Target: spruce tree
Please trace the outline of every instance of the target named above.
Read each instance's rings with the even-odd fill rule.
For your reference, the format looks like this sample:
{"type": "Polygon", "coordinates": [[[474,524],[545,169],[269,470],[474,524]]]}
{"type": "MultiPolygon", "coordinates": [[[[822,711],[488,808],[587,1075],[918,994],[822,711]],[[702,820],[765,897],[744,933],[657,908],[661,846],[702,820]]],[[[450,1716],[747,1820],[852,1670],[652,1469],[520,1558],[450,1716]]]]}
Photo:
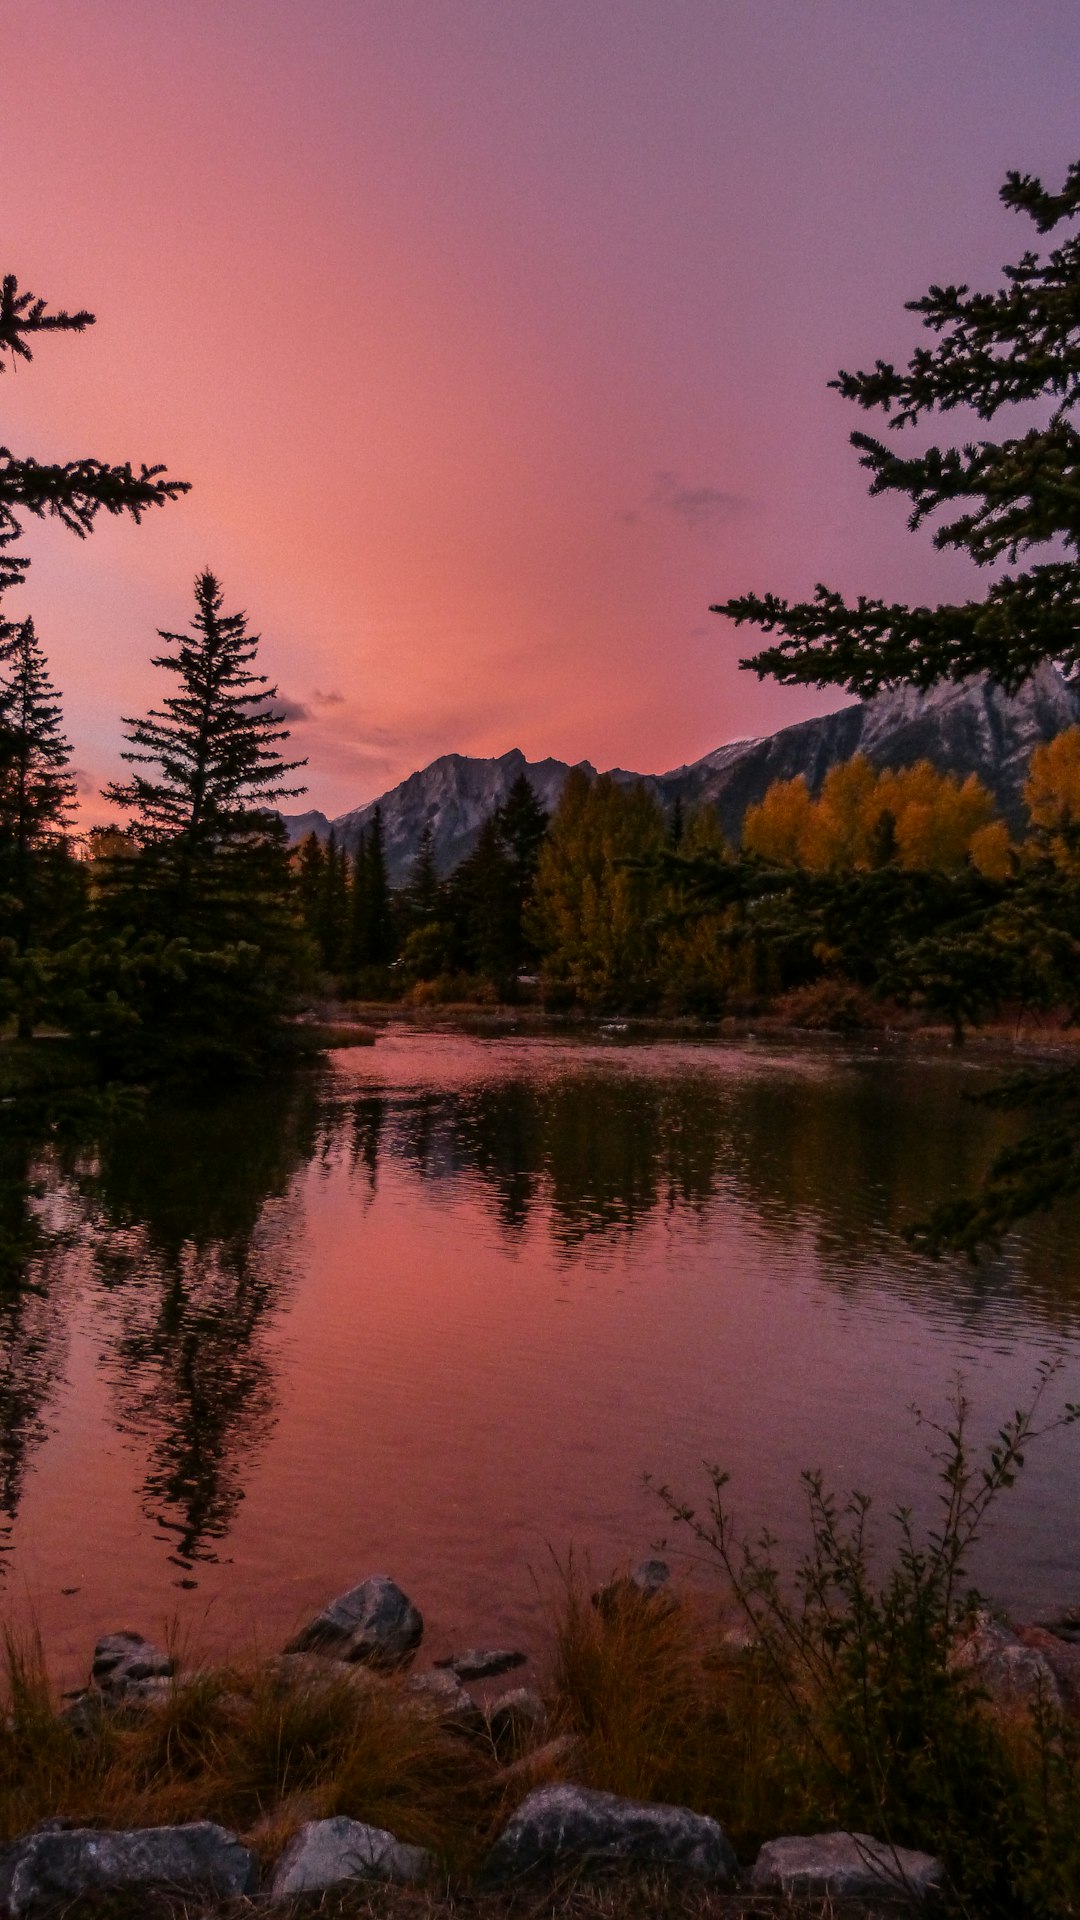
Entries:
{"type": "Polygon", "coordinates": [[[48,968],[41,954],[29,955],[30,947],[48,947],[70,936],[72,918],[81,897],[81,873],[70,857],[66,838],[76,789],[69,771],[70,748],[62,733],[60,706],[30,619],[13,628],[0,685],[0,888],[8,960],[5,997],[14,1005],[20,1038],[31,1038],[48,968]]]}
{"type": "Polygon", "coordinates": [[[143,719],[126,719],[130,747],[123,757],[137,769],[130,780],[106,788],[106,797],[132,813],[137,859],[116,859],[98,910],[105,922],[151,944],[134,994],[141,1041],[150,1066],[200,1074],[246,1067],[264,1054],[300,980],[303,949],[284,828],[270,803],[302,791],[287,778],[302,762],[286,762],[279,751],[289,736],[266,678],[253,669],[259,639],[247,632],[246,615],[222,613],[222,590],[213,575],[204,572],[196,581],[196,613],[190,634],[161,634],[171,648],[153,663],[178,679],[177,689],[143,719]]]}
{"type": "Polygon", "coordinates": [[[350,969],[354,974],[365,964],[368,899],[368,835],[362,829],[358,837],[352,864],[349,886],[348,912],[349,918],[348,959],[350,969]]]}
{"type": "Polygon", "coordinates": [[[738,595],[711,610],[783,637],[741,664],[784,682],[843,686],[865,697],[896,684],[930,685],[984,671],[1008,689],[1016,689],[1046,660],[1058,661],[1069,676],[1080,672],[1080,436],[1072,422],[1080,394],[1080,160],[1057,195],[1033,177],[1010,172],[999,196],[1006,207],[1026,216],[1041,235],[1072,226],[1061,244],[1044,254],[1026,250],[995,291],[972,293],[964,283],[936,286],[908,305],[939,344],[917,347],[905,369],[879,359],[871,371],[841,372],[831,385],[862,409],[879,411],[896,432],[962,407],[988,422],[1006,409],[1041,404],[1049,414],[1043,425],[1020,423],[1012,434],[904,454],[861,431],[850,436],[875,494],[895,493],[907,500],[913,530],[939,516],[933,545],[966,553],[981,567],[1038,553],[1046,557],[995,579],[982,599],[915,607],[861,596],[854,602],[820,583],[811,601],[793,603],[773,593],[738,595]]]}
{"type": "Polygon", "coordinates": [[[512,973],[536,961],[537,951],[527,932],[528,909],[535,883],[541,852],[550,827],[550,815],[538,798],[526,774],[522,772],[516,777],[502,806],[495,813],[495,826],[508,862],[507,881],[510,899],[505,966],[512,973]]]}
{"type": "MultiPolygon", "coordinates": [[[[888,417],[894,432],[962,407],[988,422],[1009,408],[1028,409],[1012,434],[904,454],[861,431],[851,436],[874,493],[897,493],[907,501],[912,530],[934,520],[934,546],[966,553],[979,565],[1008,564],[981,599],[919,607],[861,596],[853,603],[820,583],[811,601],[793,603],[772,593],[740,595],[712,609],[781,637],[742,664],[783,682],[843,686],[864,697],[899,683],[925,687],[984,671],[1009,690],[1019,688],[1043,661],[1056,661],[1070,679],[1080,675],[1080,436],[1073,422],[1080,395],[1080,172],[1077,160],[1056,195],[1033,176],[1010,172],[999,196],[1006,207],[1025,216],[1041,236],[1065,228],[1063,241],[1043,254],[1027,249],[994,292],[972,292],[966,284],[935,286],[909,305],[938,343],[917,348],[905,369],[879,359],[871,371],[841,372],[832,384],[846,398],[888,417]],[[1032,405],[1042,409],[1042,423],[1030,424],[1032,405]]],[[[935,1253],[952,1244],[970,1252],[1027,1214],[1080,1187],[1080,1069],[1068,1067],[1022,1086],[1015,1099],[1040,1114],[1040,1126],[996,1161],[979,1196],[944,1207],[923,1233],[923,1243],[935,1253]]],[[[965,1020],[1001,1004],[1011,975],[1006,953],[983,909],[955,936],[911,941],[896,957],[898,971],[949,1010],[959,1034],[965,1020]]],[[[1031,930],[1070,919],[1059,884],[1053,904],[1044,900],[1031,930]]],[[[1077,994],[1065,972],[1061,1002],[1075,1019],[1077,994]]]]}
{"type": "MultiPolygon", "coordinates": [[[[134,468],[130,462],[115,466],[90,457],[63,463],[40,463],[31,456],[20,456],[0,445],[0,593],[24,579],[29,560],[6,551],[22,532],[21,513],[41,518],[51,515],[82,539],[90,533],[99,514],[129,515],[137,521],[152,507],[160,506],[189,490],[189,483],[167,479],[161,464],[134,468]]],[[[0,374],[17,363],[33,360],[33,343],[43,333],[82,332],[94,323],[94,315],[87,311],[49,313],[45,302],[29,292],[20,292],[14,275],[6,275],[0,283],[0,374]]],[[[0,615],[0,641],[5,637],[5,625],[0,615]]]]}
{"type": "Polygon", "coordinates": [[[154,773],[136,772],[129,781],[111,783],[104,796],[134,815],[133,837],[149,847],[182,839],[190,847],[215,847],[264,828],[267,810],[278,798],[298,796],[305,788],[287,783],[287,776],[307,762],[282,760],[278,749],[289,737],[282,712],[273,709],[278,690],[252,668],[260,637],[248,634],[246,614],[222,614],[223,592],[215,576],[206,570],[195,581],[196,612],[189,634],[159,632],[172,651],[154,656],[153,664],[178,678],[179,688],[142,719],[123,719],[131,745],[121,758],[154,773]]]}
{"type": "Polygon", "coordinates": [[[69,770],[70,747],[63,734],[60,701],[50,679],[44,654],[38,642],[32,618],[16,627],[0,682],[0,723],[6,736],[4,762],[0,767],[0,854],[11,857],[17,888],[33,854],[58,847],[65,839],[75,798],[75,784],[69,770]]]}
{"type": "Polygon", "coordinates": [[[394,958],[395,940],[391,900],[386,861],[382,808],[377,804],[366,832],[362,894],[358,902],[358,922],[356,932],[356,961],[360,969],[385,967],[394,958]]]}
{"type": "Polygon", "coordinates": [[[430,823],[425,823],[420,835],[403,903],[410,927],[421,927],[432,924],[439,917],[440,885],[434,850],[434,835],[430,823]]]}

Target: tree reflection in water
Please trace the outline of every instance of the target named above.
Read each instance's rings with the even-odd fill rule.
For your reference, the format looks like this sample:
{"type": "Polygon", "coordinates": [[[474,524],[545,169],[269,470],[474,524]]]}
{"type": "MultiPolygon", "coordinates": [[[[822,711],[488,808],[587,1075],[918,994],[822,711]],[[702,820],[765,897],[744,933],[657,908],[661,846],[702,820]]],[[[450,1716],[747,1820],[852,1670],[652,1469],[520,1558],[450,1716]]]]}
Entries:
{"type": "Polygon", "coordinates": [[[879,1058],[855,1049],[794,1049],[768,1056],[680,1046],[609,1057],[571,1046],[532,1051],[477,1047],[450,1080],[440,1080],[437,1057],[422,1086],[380,1072],[377,1053],[355,1071],[309,1071],[200,1108],[155,1103],[92,1128],[94,1147],[57,1141],[47,1127],[0,1125],[0,1553],[6,1549],[34,1450],[47,1435],[75,1306],[88,1275],[116,1423],[138,1456],[143,1508],[181,1568],[217,1557],[277,1416],[278,1333],[299,1262],[303,1204],[316,1219],[324,1182],[357,1243],[390,1175],[418,1205],[463,1202],[466,1232],[486,1215],[511,1248],[530,1234],[567,1279],[583,1257],[606,1259],[656,1222],[679,1216],[695,1230],[810,1252],[806,1272],[853,1297],[875,1288],[903,1294],[916,1310],[987,1332],[1033,1319],[1050,1332],[1074,1332],[1080,1320],[1080,1279],[1070,1255],[1076,1211],[1031,1228],[998,1260],[933,1264],[905,1252],[898,1231],[947,1193],[972,1186],[1000,1134],[1001,1121],[961,1100],[963,1086],[980,1080],[951,1062],[879,1058]],[[324,1171],[303,1197],[297,1175],[313,1163],[324,1171]]]}
{"type": "Polygon", "coordinates": [[[153,1106],[134,1124],[113,1129],[81,1183],[93,1231],[95,1272],[109,1299],[107,1369],[113,1383],[119,1428],[147,1450],[142,1499],[182,1565],[216,1557],[216,1545],[228,1534],[252,1461],[275,1422],[275,1385],[270,1333],[288,1297],[295,1211],[288,1194],[294,1172],[311,1158],[319,1141],[318,1079],[308,1076],[202,1107],[153,1106]]]}

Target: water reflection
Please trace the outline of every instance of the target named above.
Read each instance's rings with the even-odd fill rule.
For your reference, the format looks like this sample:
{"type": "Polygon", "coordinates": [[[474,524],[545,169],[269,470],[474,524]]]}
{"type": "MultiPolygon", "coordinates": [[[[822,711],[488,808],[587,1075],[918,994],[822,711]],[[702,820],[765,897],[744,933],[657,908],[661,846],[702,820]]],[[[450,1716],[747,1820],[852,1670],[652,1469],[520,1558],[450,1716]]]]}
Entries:
{"type": "Polygon", "coordinates": [[[287,1197],[295,1170],[311,1158],[319,1138],[318,1082],[303,1079],[202,1108],[149,1107],[138,1120],[112,1128],[79,1178],[96,1279],[107,1296],[105,1365],[114,1393],[118,1428],[144,1451],[143,1503],[182,1566],[211,1557],[230,1530],[253,1461],[274,1424],[276,1391],[271,1333],[288,1297],[297,1212],[287,1197]]]}
{"type": "Polygon", "coordinates": [[[664,1212],[695,1216],[705,1227],[714,1208],[740,1209],[757,1232],[786,1247],[808,1238],[824,1278],[848,1293],[876,1285],[922,1297],[950,1315],[967,1319],[1019,1299],[1053,1325],[1072,1327],[1080,1313],[1080,1274],[1071,1253],[1080,1212],[1067,1206],[1013,1238],[1003,1255],[933,1263],[907,1253],[901,1232],[944,1197],[973,1190],[1004,1137],[1006,1121],[972,1104],[965,1094],[991,1082],[992,1071],[949,1060],[913,1062],[852,1053],[697,1064],[690,1048],[646,1065],[547,1061],[547,1070],[485,1071],[481,1055],[475,1080],[449,1088],[384,1085],[343,1105],[329,1129],[375,1189],[380,1155],[392,1158],[429,1187],[473,1180],[501,1230],[511,1239],[539,1224],[566,1261],[596,1241],[618,1243],[664,1212]]]}
{"type": "MultiPolygon", "coordinates": [[[[88,1390],[86,1360],[107,1389],[105,1420],[123,1437],[125,1472],[135,1460],[142,1531],[190,1583],[234,1549],[244,1500],[269,1460],[260,1496],[284,1562],[333,1456],[381,1460],[387,1504],[426,1475],[438,1505],[440,1460],[456,1448],[458,1483],[483,1478],[510,1441],[483,1400],[507,1371],[507,1420],[530,1393],[536,1429],[575,1368],[581,1405],[612,1407],[608,1475],[622,1470],[626,1397],[670,1410],[700,1366],[703,1329],[758,1359],[759,1291],[778,1272],[798,1302],[817,1290],[851,1308],[900,1307],[946,1378],[961,1337],[1063,1339],[1080,1329],[1080,1283],[1072,1253],[1078,1214],[1063,1210],[982,1265],[925,1262],[904,1250],[899,1228],[979,1177],[1005,1123],[962,1099],[988,1076],[957,1061],[877,1056],[851,1049],[602,1048],[540,1041],[515,1044],[391,1035],[373,1050],[203,1108],[149,1105],[59,1141],[47,1130],[0,1133],[0,1539],[0,1552],[15,1538],[20,1501],[61,1417],[77,1420],[88,1390]],[[643,1289],[637,1316],[621,1306],[576,1347],[551,1339],[551,1378],[534,1373],[538,1325],[559,1293],[592,1298],[596,1272],[618,1272],[632,1258],[643,1289]],[[428,1409],[448,1373],[471,1386],[429,1431],[428,1409]],[[446,1366],[456,1310],[470,1289],[471,1339],[446,1366]],[[286,1380],[295,1388],[289,1449],[275,1456],[286,1380]],[[712,1249],[720,1247],[735,1285],[729,1325],[712,1249]],[[61,1392],[72,1339],[83,1359],[65,1412],[61,1392]],[[653,1366],[663,1320],[668,1385],[653,1366]],[[676,1304],[689,1257],[704,1256],[676,1304]],[[509,1300],[511,1264],[529,1282],[509,1300]],[[464,1444],[474,1394],[477,1441],[464,1444]],[[591,1390],[610,1359],[603,1395],[591,1390]]],[[[801,1361],[814,1330],[787,1307],[795,1385],[778,1385],[772,1416],[801,1436],[802,1404],[832,1405],[834,1358],[801,1361]]],[[[370,1529],[382,1489],[376,1472],[347,1490],[326,1532],[370,1529]]],[[[840,1337],[850,1358],[875,1342],[870,1312],[849,1314],[840,1337]]],[[[649,1428],[625,1466],[631,1477],[667,1447],[649,1428]]],[[[545,1512],[546,1538],[568,1538],[560,1511],[545,1512]]],[[[711,1420],[709,1366],[694,1389],[711,1420]]],[[[56,1488],[56,1532],[72,1523],[56,1488]]]]}

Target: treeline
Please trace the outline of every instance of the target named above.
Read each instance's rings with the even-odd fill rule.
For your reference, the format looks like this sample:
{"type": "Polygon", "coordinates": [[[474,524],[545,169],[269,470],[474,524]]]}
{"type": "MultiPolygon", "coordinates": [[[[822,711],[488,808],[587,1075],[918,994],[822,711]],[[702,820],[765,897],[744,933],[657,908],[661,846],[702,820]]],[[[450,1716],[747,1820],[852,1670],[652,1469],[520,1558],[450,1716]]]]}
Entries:
{"type": "Polygon", "coordinates": [[[436,873],[430,831],[425,832],[408,882],[394,894],[388,889],[379,809],[355,853],[309,838],[295,856],[305,921],[325,968],[348,991],[427,1001],[538,996],[548,1007],[717,1017],[786,1002],[784,1009],[808,1025],[856,1025],[871,1017],[874,1003],[897,1002],[949,1020],[957,1031],[1008,1003],[1023,1007],[1067,1006],[1075,990],[1080,944],[1080,727],[1035,750],[1025,791],[1029,830],[1015,839],[975,776],[962,781],[925,763],[878,772],[861,755],[831,770],[816,797],[802,778],[775,784],[747,815],[740,850],[727,845],[714,809],[664,809],[645,787],[572,771],[550,821],[523,776],[483,827],[475,851],[444,879],[436,873]]]}

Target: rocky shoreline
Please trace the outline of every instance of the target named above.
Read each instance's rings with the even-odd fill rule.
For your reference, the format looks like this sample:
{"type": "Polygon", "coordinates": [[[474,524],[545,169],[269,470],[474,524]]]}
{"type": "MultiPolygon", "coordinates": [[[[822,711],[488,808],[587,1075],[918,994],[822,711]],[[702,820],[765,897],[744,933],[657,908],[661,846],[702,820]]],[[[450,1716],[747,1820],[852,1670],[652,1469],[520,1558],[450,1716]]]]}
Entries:
{"type": "MultiPolygon", "coordinates": [[[[481,1702],[468,1686],[503,1679],[528,1663],[520,1649],[470,1647],[413,1672],[425,1629],[419,1609],[388,1575],[373,1575],[335,1598],[294,1636],[269,1667],[283,1682],[311,1700],[344,1683],[357,1697],[430,1720],[452,1738],[490,1751],[507,1809],[469,1883],[476,1894],[508,1892],[529,1884],[566,1885],[567,1877],[607,1870],[662,1876],[725,1895],[739,1892],[760,1902],[832,1902],[924,1904],[945,1894],[946,1870],[931,1854],[889,1844],[887,1837],[840,1831],[776,1835],[741,1861],[719,1821],[688,1807],[622,1796],[574,1782],[575,1739],[550,1728],[545,1697],[532,1686],[506,1686],[481,1702]]],[[[197,1902],[257,1901],[270,1907],[368,1885],[451,1893],[454,1878],[436,1851],[344,1813],[299,1820],[273,1849],[210,1818],[114,1829],[79,1822],[60,1811],[0,1850],[0,1906],[14,1918],[81,1900],[160,1891],[197,1902]]],[[[1006,1713],[1039,1703],[1070,1720],[1080,1720],[1080,1610],[1065,1610],[1044,1622],[1013,1628],[979,1613],[950,1661],[975,1679],[987,1699],[1006,1713]]],[[[131,1629],[105,1634],[95,1646],[88,1686],[67,1698],[57,1718],[79,1738],[165,1716],[206,1676],[180,1677],[174,1656],[131,1629]]],[[[651,1560],[592,1594],[593,1606],[602,1618],[616,1619],[628,1609],[673,1608],[665,1563],[651,1560]]],[[[225,1695],[224,1710],[243,1716],[251,1702],[225,1695]]]]}

